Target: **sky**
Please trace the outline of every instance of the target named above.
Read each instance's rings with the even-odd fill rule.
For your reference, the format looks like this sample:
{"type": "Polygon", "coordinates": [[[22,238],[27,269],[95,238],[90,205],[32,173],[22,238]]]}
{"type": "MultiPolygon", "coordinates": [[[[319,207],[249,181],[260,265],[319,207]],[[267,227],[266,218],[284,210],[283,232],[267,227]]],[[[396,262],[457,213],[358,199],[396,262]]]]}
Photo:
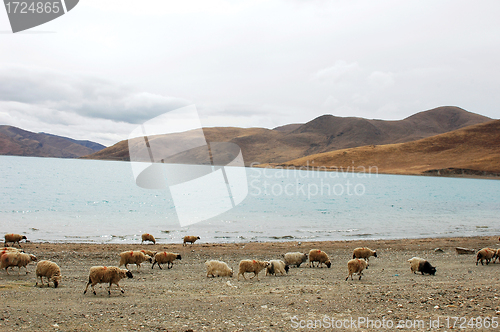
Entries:
{"type": "Polygon", "coordinates": [[[0,124],[11,125],[27,130],[95,141],[108,146],[124,139],[139,125],[166,112],[188,105],[196,105],[202,126],[273,127],[291,123],[304,123],[324,114],[391,120],[399,120],[418,112],[446,105],[455,106],[496,119],[500,118],[500,19],[500,2],[496,0],[475,2],[458,0],[376,0],[301,0],[185,0],[181,1],[159,0],[136,1],[126,0],[81,0],[73,10],[55,20],[23,32],[12,34],[6,11],[0,7],[0,124]]]}

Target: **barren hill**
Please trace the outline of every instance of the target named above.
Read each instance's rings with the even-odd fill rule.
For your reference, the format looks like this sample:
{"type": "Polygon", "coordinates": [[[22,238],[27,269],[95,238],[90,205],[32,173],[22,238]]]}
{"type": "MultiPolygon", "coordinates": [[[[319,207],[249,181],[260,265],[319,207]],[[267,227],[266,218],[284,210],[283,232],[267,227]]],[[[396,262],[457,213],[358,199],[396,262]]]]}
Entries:
{"type": "Polygon", "coordinates": [[[377,167],[379,173],[402,174],[439,174],[500,175],[500,119],[485,123],[466,127],[461,129],[411,142],[385,145],[372,145],[340,150],[307,156],[279,164],[280,166],[293,167],[306,166],[310,169],[324,169],[350,171],[367,171],[371,168],[372,174],[377,167]]]}
{"type": "Polygon", "coordinates": [[[0,155],[34,156],[39,157],[74,158],[76,158],[93,153],[106,147],[92,141],[80,141],[69,138],[43,133],[34,133],[12,126],[0,125],[0,155]]]}
{"type": "MultiPolygon", "coordinates": [[[[395,121],[373,120],[351,117],[338,117],[331,115],[324,115],[304,124],[295,124],[278,127],[272,130],[261,128],[243,128],[225,127],[203,128],[207,142],[231,142],[236,144],[241,148],[246,166],[255,163],[278,163],[318,153],[372,144],[385,144],[406,142],[439,134],[471,125],[486,122],[492,119],[466,111],[460,108],[447,106],[419,113],[402,120],[395,121]]],[[[130,160],[127,141],[122,141],[95,154],[83,157],[90,159],[130,160]]],[[[180,142],[183,134],[187,137],[191,134],[188,132],[175,135],[180,142]]]]}

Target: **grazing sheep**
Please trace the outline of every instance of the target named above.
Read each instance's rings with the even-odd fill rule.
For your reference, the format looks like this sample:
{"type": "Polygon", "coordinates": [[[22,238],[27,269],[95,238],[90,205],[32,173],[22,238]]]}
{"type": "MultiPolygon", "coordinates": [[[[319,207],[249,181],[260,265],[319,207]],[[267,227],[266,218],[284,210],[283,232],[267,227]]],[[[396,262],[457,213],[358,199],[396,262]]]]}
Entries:
{"type": "MultiPolygon", "coordinates": [[[[40,277],[41,283],[43,287],[43,277],[47,277],[48,288],[50,285],[50,281],[52,281],[54,285],[54,288],[57,288],[62,278],[61,273],[59,266],[55,263],[51,261],[45,260],[41,260],[43,261],[38,262],[36,268],[36,274],[37,278],[40,277]]],[[[35,285],[38,286],[38,278],[35,285]]]]}
{"type": "Polygon", "coordinates": [[[288,273],[289,267],[284,261],[280,260],[271,260],[269,265],[266,269],[266,277],[269,273],[269,275],[277,275],[278,271],[282,276],[286,273],[288,273]]]}
{"type": "Polygon", "coordinates": [[[483,260],[486,260],[486,265],[488,265],[491,259],[495,256],[497,251],[495,249],[489,248],[484,248],[480,250],[479,250],[477,254],[476,266],[477,265],[478,265],[479,260],[483,266],[483,260]]]}
{"type": "Polygon", "coordinates": [[[138,250],[143,253],[144,253],[144,254],[149,256],[153,258],[156,254],[157,253],[156,251],[146,250],[138,250]]]}
{"type": "MultiPolygon", "coordinates": [[[[358,258],[362,258],[366,260],[367,262],[369,261],[369,257],[374,256],[372,257],[377,257],[377,255],[376,251],[374,251],[368,248],[364,247],[360,247],[353,250],[353,259],[358,258]]],[[[365,267],[368,268],[368,267],[369,266],[365,267]]]]}
{"type": "Polygon", "coordinates": [[[120,253],[120,261],[119,266],[125,265],[125,267],[128,271],[128,264],[136,264],[138,270],[140,268],[140,264],[145,261],[149,261],[151,264],[152,260],[153,259],[149,256],[140,251],[127,251],[125,252],[120,253]]]}
{"type": "Polygon", "coordinates": [[[8,275],[8,267],[12,267],[16,266],[19,268],[18,273],[20,273],[20,268],[23,267],[26,269],[26,274],[28,273],[27,269],[27,265],[32,261],[37,261],[36,256],[29,254],[18,252],[10,252],[8,251],[0,256],[0,269],[5,268],[8,275]]]}
{"type": "Polygon", "coordinates": [[[206,262],[205,263],[207,270],[207,279],[209,276],[216,277],[222,277],[227,276],[232,277],[233,275],[233,270],[224,262],[215,260],[211,260],[206,262]]]}
{"type": "Polygon", "coordinates": [[[7,247],[9,242],[10,242],[14,243],[11,245],[15,246],[13,245],[17,242],[20,248],[20,241],[24,239],[25,240],[27,241],[27,237],[23,235],[10,233],[11,234],[5,234],[4,239],[5,237],[5,246],[7,247]]]}
{"type": "Polygon", "coordinates": [[[421,272],[422,276],[425,273],[432,275],[435,275],[436,271],[436,268],[431,265],[427,260],[418,257],[414,257],[410,259],[409,259],[411,271],[415,274],[417,272],[421,272]]]}
{"type": "Polygon", "coordinates": [[[307,261],[308,257],[308,255],[300,252],[290,252],[283,255],[285,263],[288,265],[294,265],[299,268],[301,264],[307,261]]]}
{"type": "Polygon", "coordinates": [[[173,267],[173,261],[177,259],[181,260],[182,259],[180,254],[168,252],[158,252],[154,257],[154,261],[152,265],[152,269],[153,269],[155,264],[158,264],[159,268],[162,269],[161,264],[167,264],[167,268],[169,269],[173,267]]]}
{"type": "Polygon", "coordinates": [[[201,238],[198,236],[185,236],[183,239],[183,245],[186,245],[187,242],[191,242],[189,243],[193,244],[199,239],[201,238]]]}
{"type": "Polygon", "coordinates": [[[122,279],[126,277],[133,278],[133,276],[131,272],[125,269],[121,269],[118,267],[113,266],[109,267],[103,266],[95,266],[90,268],[89,279],[83,294],[86,294],[89,285],[91,285],[94,295],[96,294],[94,287],[97,283],[109,283],[108,294],[111,295],[111,285],[114,284],[124,293],[124,290],[120,287],[119,282],[122,279]]]}
{"type": "Polygon", "coordinates": [[[368,262],[363,259],[356,258],[354,259],[349,260],[347,265],[348,267],[348,275],[345,280],[347,281],[350,275],[351,279],[352,281],[353,279],[353,274],[357,273],[359,276],[359,280],[361,279],[362,275],[362,271],[368,267],[368,262]]]}
{"type": "Polygon", "coordinates": [[[327,254],[324,252],[318,249],[311,249],[309,253],[309,265],[310,267],[314,267],[314,262],[318,262],[318,267],[321,267],[321,264],[325,264],[329,269],[331,267],[331,263],[327,254]]]}
{"type": "Polygon", "coordinates": [[[268,267],[271,264],[267,261],[251,260],[241,260],[239,264],[239,272],[237,278],[238,281],[241,274],[246,281],[246,279],[244,273],[248,273],[252,272],[255,274],[249,279],[253,279],[256,275],[257,276],[257,280],[260,281],[258,275],[260,271],[268,267]]]}
{"type": "Polygon", "coordinates": [[[493,263],[495,263],[498,257],[500,260],[500,249],[497,249],[493,258],[493,263]]]}
{"type": "Polygon", "coordinates": [[[153,235],[147,233],[143,233],[145,234],[142,234],[142,239],[141,243],[142,245],[144,241],[148,241],[153,242],[154,245],[156,242],[156,241],[153,235]]]}

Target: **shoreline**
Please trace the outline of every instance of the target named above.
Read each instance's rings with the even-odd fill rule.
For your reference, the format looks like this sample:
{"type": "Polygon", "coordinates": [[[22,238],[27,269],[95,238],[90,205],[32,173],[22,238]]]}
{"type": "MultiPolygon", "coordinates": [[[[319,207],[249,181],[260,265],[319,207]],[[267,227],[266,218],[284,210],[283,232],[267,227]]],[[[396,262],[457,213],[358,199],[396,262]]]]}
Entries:
{"type": "MultiPolygon", "coordinates": [[[[361,240],[298,242],[196,243],[192,245],[172,244],[92,244],[70,243],[21,243],[22,248],[27,252],[36,255],[39,260],[46,259],[56,262],[61,268],[63,278],[58,288],[35,287],[35,263],[28,265],[29,274],[17,274],[17,268],[7,276],[4,270],[0,271],[0,294],[5,305],[0,314],[0,330],[18,331],[37,330],[71,331],[122,330],[149,331],[296,331],[295,321],[321,320],[328,316],[335,320],[364,318],[390,320],[397,323],[402,320],[422,320],[426,322],[445,317],[465,317],[500,318],[500,289],[495,282],[485,284],[484,280],[497,280],[500,264],[475,265],[477,255],[457,255],[455,247],[479,249],[485,247],[500,248],[499,237],[487,236],[385,240],[361,240]],[[280,259],[283,253],[296,251],[305,252],[316,248],[327,252],[332,262],[331,268],[310,268],[305,264],[290,269],[287,275],[266,276],[263,270],[259,275],[260,281],[232,278],[207,278],[204,262],[210,259],[223,260],[237,272],[240,259],[280,259]],[[121,280],[120,285],[125,291],[122,295],[115,287],[108,296],[106,284],[96,285],[97,296],[89,292],[83,295],[90,267],[95,265],[118,266],[119,252],[139,249],[176,252],[182,255],[182,259],[174,261],[172,269],[151,269],[151,263],[144,262],[139,269],[129,264],[134,278],[121,280]],[[347,272],[347,261],[352,258],[352,250],[359,246],[367,246],[377,251],[378,258],[371,257],[369,269],[364,271],[362,279],[346,280],[347,272]],[[412,274],[407,260],[415,256],[425,258],[438,269],[435,276],[412,274]],[[433,251],[439,247],[445,252],[433,251]]],[[[353,330],[376,331],[381,329],[362,326],[353,330]]],[[[449,330],[442,319],[440,327],[427,330],[449,330]]]]}

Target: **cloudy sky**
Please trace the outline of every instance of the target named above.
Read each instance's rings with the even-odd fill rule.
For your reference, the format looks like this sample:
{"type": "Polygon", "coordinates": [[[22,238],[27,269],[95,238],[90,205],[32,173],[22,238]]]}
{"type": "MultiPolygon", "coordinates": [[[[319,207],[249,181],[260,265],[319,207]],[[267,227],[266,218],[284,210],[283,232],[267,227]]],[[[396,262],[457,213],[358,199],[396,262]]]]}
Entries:
{"type": "Polygon", "coordinates": [[[306,122],[322,114],[398,120],[420,111],[451,104],[493,118],[500,118],[499,74],[500,70],[500,1],[488,0],[477,2],[454,0],[445,1],[349,0],[340,1],[314,0],[217,0],[181,1],[83,0],[71,11],[55,20],[22,33],[12,34],[5,9],[0,8],[0,124],[14,125],[35,132],[42,131],[79,139],[89,139],[109,146],[125,138],[137,125],[168,111],[190,104],[196,104],[203,126],[273,127],[289,123],[306,122]]]}

